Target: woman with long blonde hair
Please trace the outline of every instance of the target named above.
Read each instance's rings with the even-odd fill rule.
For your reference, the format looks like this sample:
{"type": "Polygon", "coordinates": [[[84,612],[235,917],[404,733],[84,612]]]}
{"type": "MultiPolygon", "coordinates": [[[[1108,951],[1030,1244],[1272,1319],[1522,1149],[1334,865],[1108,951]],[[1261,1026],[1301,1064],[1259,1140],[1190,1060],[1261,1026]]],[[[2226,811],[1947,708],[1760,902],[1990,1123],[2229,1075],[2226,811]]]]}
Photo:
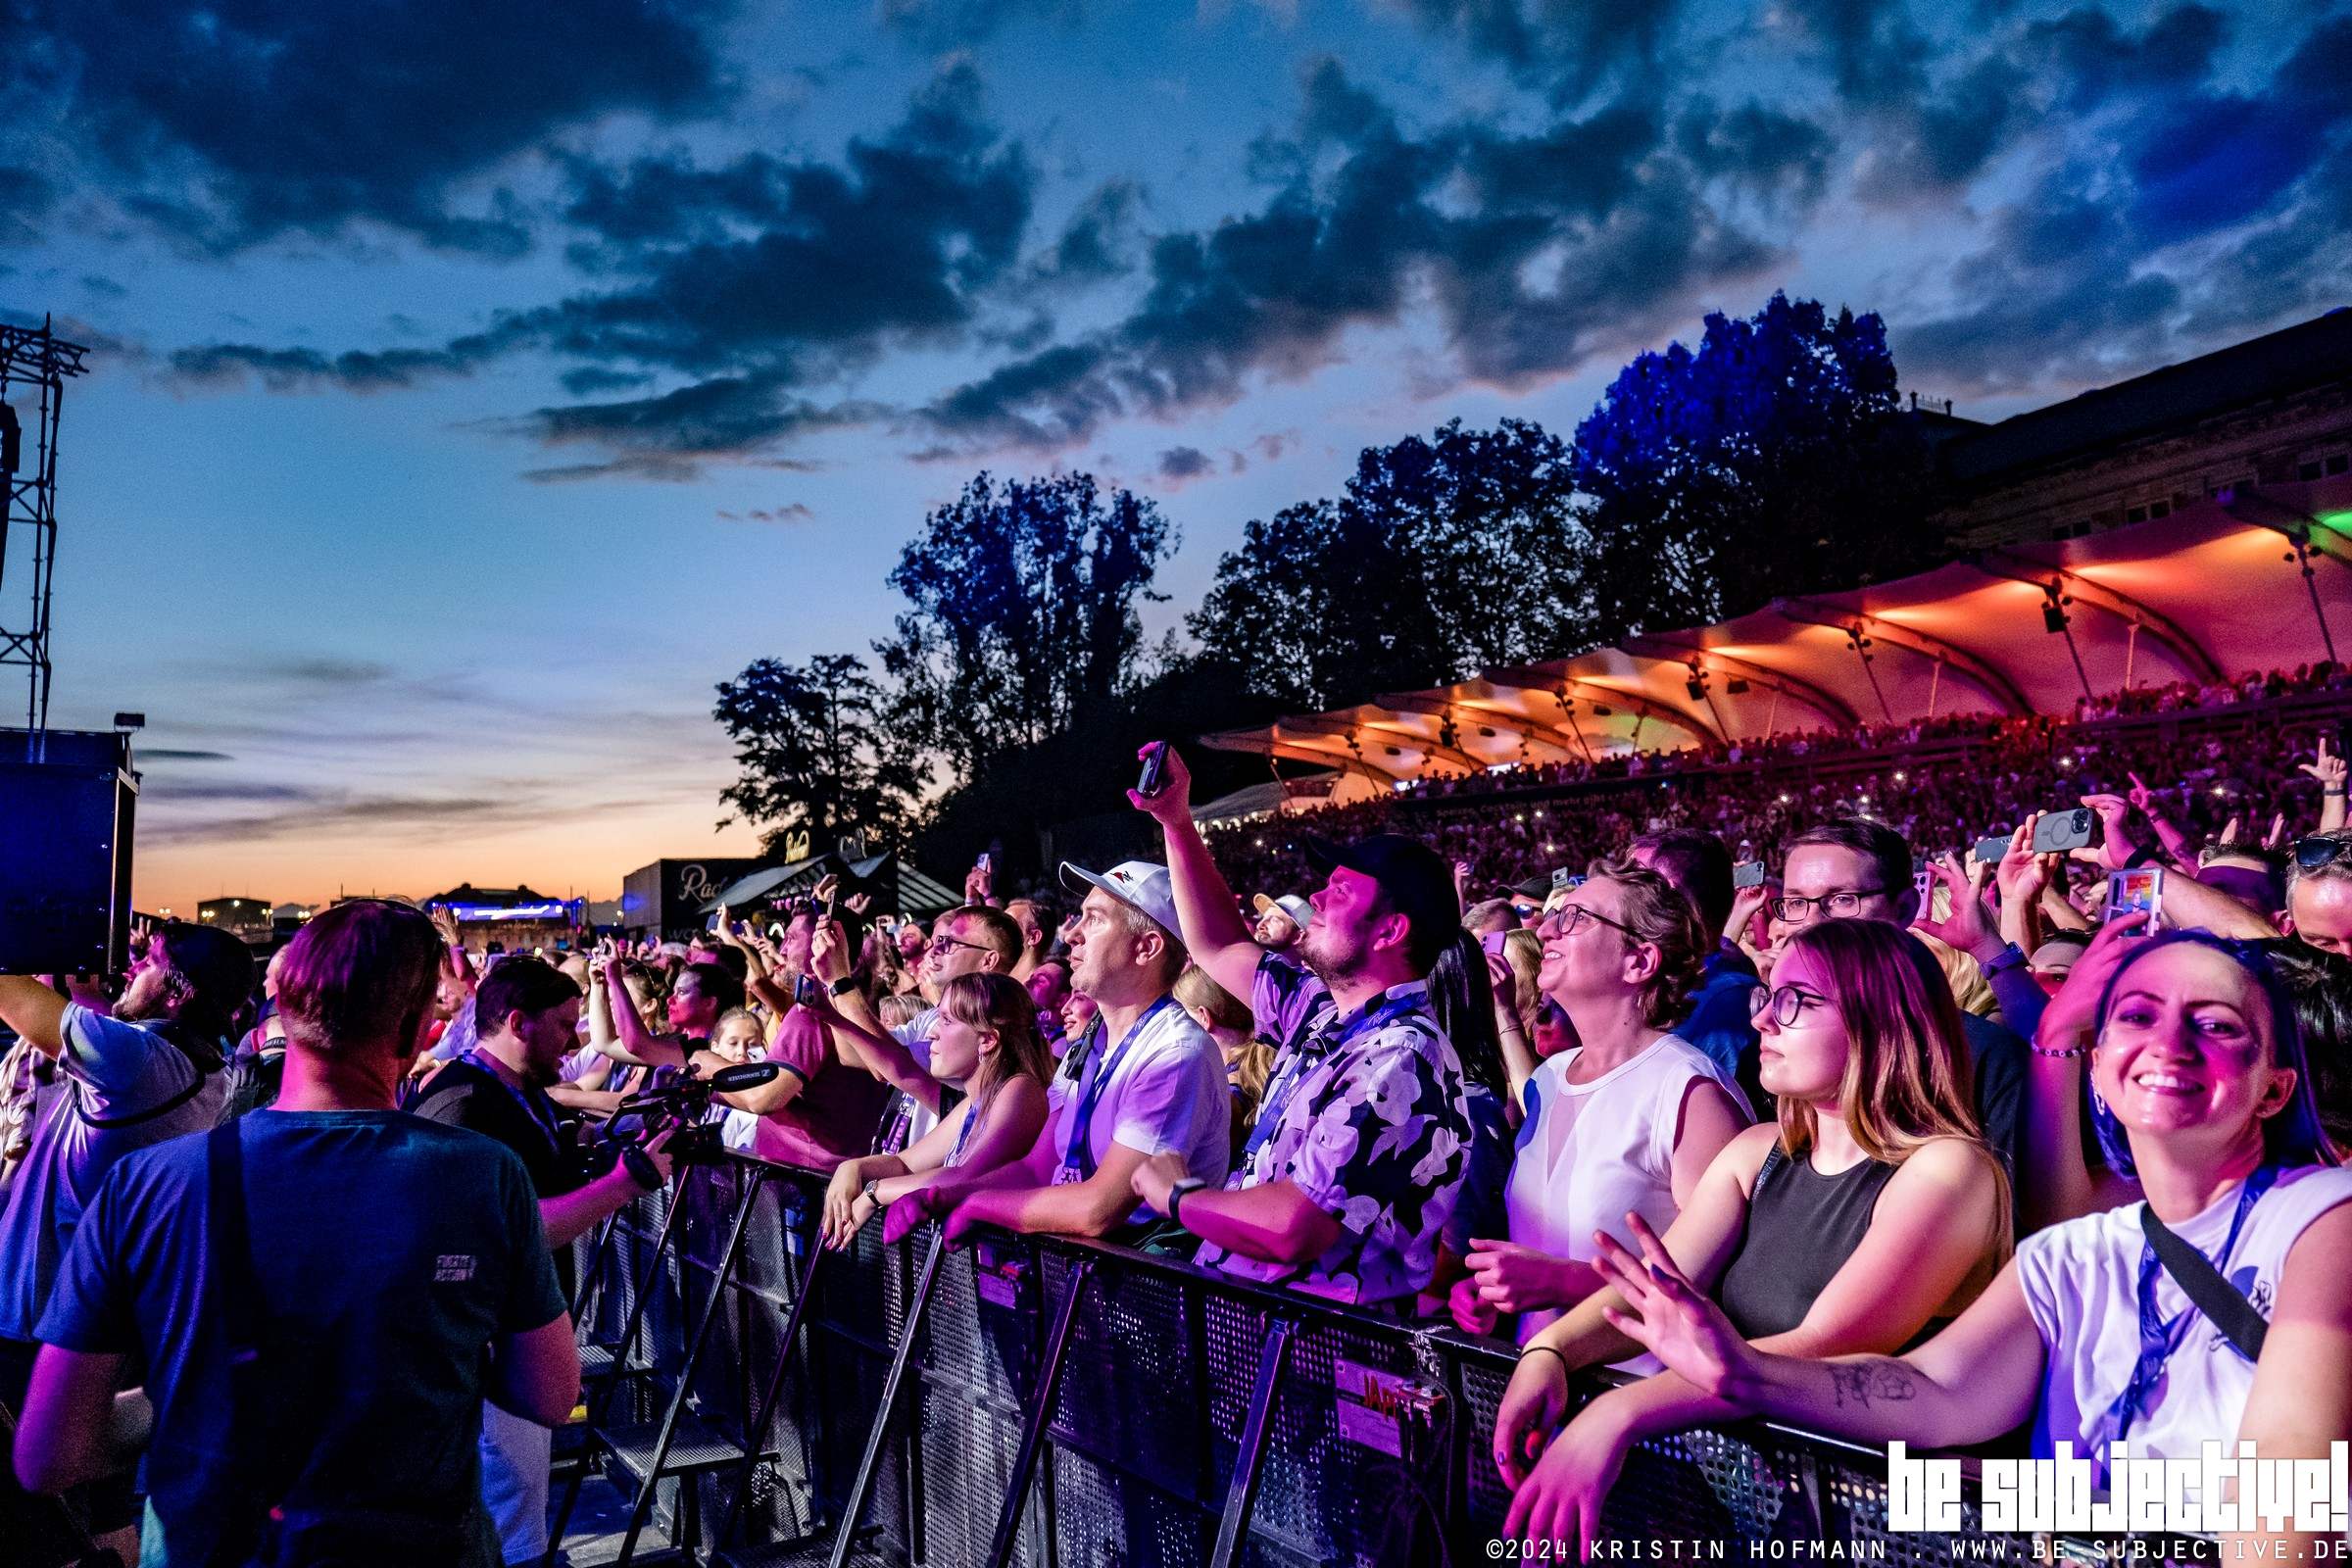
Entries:
{"type": "MultiPolygon", "coordinates": [[[[1762,1086],[1778,1098],[1778,1121],[1741,1132],[1713,1160],[1660,1244],[1677,1267],[1720,1305],[1744,1340],[1781,1355],[1810,1357],[1901,1350],[1958,1314],[1991,1280],[2012,1250],[2007,1177],[1975,1123],[1967,1054],[1951,993],[1926,949],[1901,929],[1881,922],[1831,919],[1797,931],[1755,1004],[1762,1086]]],[[[1645,1438],[1730,1418],[1732,1407],[1669,1371],[1609,1392],[1586,1405],[1555,1441],[1572,1369],[1638,1356],[1644,1347],[1619,1328],[1628,1304],[1615,1289],[1599,1290],[1528,1345],[1497,1415],[1494,1460],[1516,1490],[1508,1531],[1590,1539],[1628,1450],[1645,1438]]]]}
{"type": "MultiPolygon", "coordinates": [[[[1049,1114],[1047,1089],[1055,1061],[1038,1026],[1035,1006],[1024,985],[1000,972],[973,971],[951,978],[942,986],[930,1039],[929,1069],[936,1078],[964,1092],[962,1105],[947,1109],[935,1127],[902,1152],[871,1154],[837,1166],[827,1191],[821,1230],[826,1246],[844,1249],[876,1210],[906,1200],[904,1223],[885,1228],[886,1242],[924,1216],[918,1196],[951,1172],[982,1174],[1029,1152],[1049,1114]]],[[[858,1031],[858,1026],[843,1018],[835,1027],[858,1031]]]]}

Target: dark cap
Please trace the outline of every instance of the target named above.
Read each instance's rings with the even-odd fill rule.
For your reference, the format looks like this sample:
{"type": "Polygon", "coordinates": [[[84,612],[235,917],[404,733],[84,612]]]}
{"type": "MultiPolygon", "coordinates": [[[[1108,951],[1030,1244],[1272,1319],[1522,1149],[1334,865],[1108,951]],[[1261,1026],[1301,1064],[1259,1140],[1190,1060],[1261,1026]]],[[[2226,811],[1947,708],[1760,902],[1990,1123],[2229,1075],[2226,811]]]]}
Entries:
{"type": "Polygon", "coordinates": [[[1407,921],[1412,936],[1410,957],[1416,969],[1426,972],[1459,928],[1462,910],[1448,863],[1425,843],[1397,834],[1377,834],[1345,846],[1309,835],[1300,844],[1309,864],[1326,875],[1333,867],[1343,867],[1371,878],[1407,921]]]}
{"type": "Polygon", "coordinates": [[[1517,896],[1539,902],[1546,900],[1552,890],[1551,874],[1547,872],[1527,878],[1510,886],[1510,891],[1517,896]]]}

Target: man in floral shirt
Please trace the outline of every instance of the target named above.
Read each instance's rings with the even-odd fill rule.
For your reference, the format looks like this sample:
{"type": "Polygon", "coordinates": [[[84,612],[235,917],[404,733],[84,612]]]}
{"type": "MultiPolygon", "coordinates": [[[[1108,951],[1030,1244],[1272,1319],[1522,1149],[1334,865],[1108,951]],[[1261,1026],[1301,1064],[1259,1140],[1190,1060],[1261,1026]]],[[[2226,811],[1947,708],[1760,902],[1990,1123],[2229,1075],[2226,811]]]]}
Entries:
{"type": "Polygon", "coordinates": [[[1199,1261],[1243,1277],[1358,1304],[1406,1303],[1431,1281],[1441,1233],[1459,1197],[1471,1138],[1460,1060],[1428,1008],[1425,976],[1459,927],[1460,907],[1447,865],[1426,845],[1384,834],[1346,848],[1309,840],[1306,851],[1329,880],[1311,899],[1308,930],[1288,956],[1257,947],[1189,814],[1189,774],[1171,751],[1158,794],[1130,800],[1162,824],[1182,934],[1195,961],[1231,993],[1250,996],[1258,1032],[1283,1046],[1241,1160],[1224,1191],[1205,1190],[1167,1158],[1149,1159],[1134,1179],[1141,1199],[1203,1240],[1199,1261]]]}

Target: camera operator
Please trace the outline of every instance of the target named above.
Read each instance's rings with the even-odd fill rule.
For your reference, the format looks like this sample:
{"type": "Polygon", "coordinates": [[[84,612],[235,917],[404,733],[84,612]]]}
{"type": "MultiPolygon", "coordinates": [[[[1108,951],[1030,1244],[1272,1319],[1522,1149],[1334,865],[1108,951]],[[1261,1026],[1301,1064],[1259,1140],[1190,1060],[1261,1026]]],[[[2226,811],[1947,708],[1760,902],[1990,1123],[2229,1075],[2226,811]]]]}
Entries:
{"type": "MultiPolygon", "coordinates": [[[[37,1351],[35,1330],[78,1223],[111,1167],[136,1150],[217,1124],[226,1091],[222,1070],[238,1013],[253,986],[253,962],[243,944],[220,930],[171,922],[138,944],[113,1017],[60,997],[49,985],[26,976],[0,976],[0,1020],[57,1064],[66,1082],[31,1128],[29,1150],[8,1186],[0,1220],[0,1403],[20,1409],[37,1351]]],[[[127,1532],[134,1523],[127,1484],[100,1489],[86,1499],[95,1535],[127,1532]]]]}
{"type": "Polygon", "coordinates": [[[441,946],[422,913],[385,901],[356,900],[321,911],[292,941],[279,990],[289,1045],[277,1105],[120,1161],[89,1205],[37,1330],[42,1343],[15,1446],[15,1471],[28,1489],[55,1492],[117,1468],[147,1435],[148,1560],[173,1563],[333,1562],[352,1568],[433,1563],[487,1568],[498,1559],[481,1499],[476,1448],[482,1398],[543,1423],[564,1420],[579,1395],[577,1349],[524,1168],[493,1141],[393,1111],[394,1095],[431,1021],[441,946]],[[113,1394],[127,1364],[143,1366],[146,1399],[117,1402],[113,1394]]]}
{"type": "MultiPolygon", "coordinates": [[[[536,956],[522,956],[503,960],[480,984],[475,994],[478,1043],[440,1071],[406,1108],[414,1115],[485,1134],[520,1157],[538,1201],[547,1242],[568,1295],[571,1243],[651,1188],[639,1182],[626,1162],[616,1162],[601,1176],[589,1177],[575,1139],[547,1094],[575,1039],[583,994],[571,980],[536,956]]],[[[547,1426],[485,1403],[481,1439],[484,1497],[509,1564],[534,1561],[545,1554],[552,1436],[547,1426]]],[[[672,1173],[665,1130],[645,1145],[645,1152],[663,1181],[672,1173]]]]}

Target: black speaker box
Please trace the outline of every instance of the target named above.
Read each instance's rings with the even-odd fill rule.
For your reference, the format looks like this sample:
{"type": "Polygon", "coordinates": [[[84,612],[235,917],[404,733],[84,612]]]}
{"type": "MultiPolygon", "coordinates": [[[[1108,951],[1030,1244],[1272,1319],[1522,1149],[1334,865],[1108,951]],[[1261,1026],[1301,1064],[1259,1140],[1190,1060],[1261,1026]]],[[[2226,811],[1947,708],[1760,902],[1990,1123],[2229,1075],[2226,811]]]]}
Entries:
{"type": "Polygon", "coordinates": [[[130,916],[130,870],[137,779],[131,768],[127,735],[108,732],[0,730],[0,974],[99,973],[123,967],[130,916]]]}

